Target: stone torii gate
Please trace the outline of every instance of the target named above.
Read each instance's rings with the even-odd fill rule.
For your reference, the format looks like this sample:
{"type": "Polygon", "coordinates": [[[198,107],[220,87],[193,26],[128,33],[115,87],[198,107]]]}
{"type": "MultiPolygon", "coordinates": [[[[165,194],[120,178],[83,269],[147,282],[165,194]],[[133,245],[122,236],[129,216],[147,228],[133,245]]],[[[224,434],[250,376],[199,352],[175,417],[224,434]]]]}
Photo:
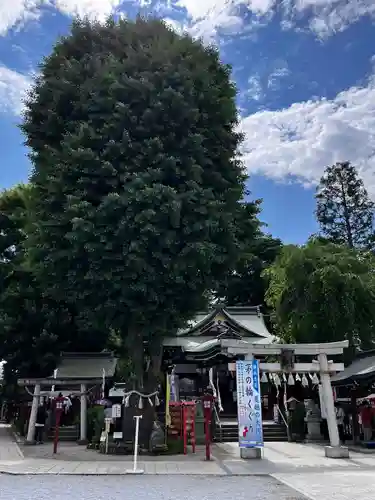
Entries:
{"type": "MultiPolygon", "coordinates": [[[[331,383],[331,376],[340,371],[344,370],[344,363],[335,363],[328,359],[329,356],[342,355],[344,348],[348,347],[348,341],[316,344],[282,344],[272,343],[262,344],[240,339],[223,338],[218,340],[221,345],[222,352],[232,356],[243,356],[245,360],[251,360],[255,357],[259,356],[263,357],[273,355],[280,356],[283,351],[289,351],[298,356],[310,356],[314,359],[309,363],[295,363],[293,367],[289,370],[283,370],[279,362],[271,363],[260,362],[260,371],[273,373],[277,372],[296,373],[298,372],[319,373],[322,387],[322,394],[326,409],[327,416],[327,420],[330,442],[330,446],[325,447],[325,453],[326,457],[335,458],[349,458],[349,453],[348,448],[340,445],[340,442],[335,412],[333,393],[331,383]]],[[[261,450],[258,448],[241,448],[241,457],[245,459],[257,458],[261,458],[261,450]]]]}
{"type": "Polygon", "coordinates": [[[35,436],[35,427],[38,409],[42,388],[46,388],[50,392],[53,386],[62,390],[66,389],[80,397],[80,435],[79,444],[87,444],[87,393],[94,387],[100,387],[113,378],[117,364],[117,359],[112,353],[104,352],[100,353],[62,353],[60,361],[53,376],[42,378],[38,378],[18,379],[18,385],[22,387],[34,387],[33,397],[27,436],[25,444],[33,444],[35,436]]]}

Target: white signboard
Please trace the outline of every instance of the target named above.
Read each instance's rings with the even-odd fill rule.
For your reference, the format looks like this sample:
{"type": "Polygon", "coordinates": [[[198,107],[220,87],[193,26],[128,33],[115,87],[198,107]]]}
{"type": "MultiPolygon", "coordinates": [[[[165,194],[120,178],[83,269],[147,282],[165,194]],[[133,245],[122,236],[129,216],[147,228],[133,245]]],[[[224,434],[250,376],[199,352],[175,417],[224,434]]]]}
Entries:
{"type": "Polygon", "coordinates": [[[247,361],[236,361],[237,398],[239,433],[239,446],[245,448],[255,448],[263,446],[262,416],[259,371],[259,364],[258,360],[247,361]]]}
{"type": "Polygon", "coordinates": [[[114,404],[112,407],[112,418],[120,418],[121,416],[121,405],[119,404],[114,404]]]}

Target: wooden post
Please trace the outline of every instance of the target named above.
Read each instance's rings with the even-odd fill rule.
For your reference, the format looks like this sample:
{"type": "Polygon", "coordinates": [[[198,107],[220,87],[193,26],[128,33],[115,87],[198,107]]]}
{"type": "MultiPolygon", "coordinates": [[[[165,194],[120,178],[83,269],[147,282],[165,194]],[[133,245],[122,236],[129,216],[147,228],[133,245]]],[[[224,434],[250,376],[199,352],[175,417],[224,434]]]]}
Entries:
{"type": "Polygon", "coordinates": [[[191,430],[191,434],[192,452],[195,453],[196,451],[196,433],[195,429],[196,409],[196,404],[195,402],[193,407],[192,405],[191,413],[191,417],[192,421],[191,426],[192,424],[191,430]]]}
{"type": "Polygon", "coordinates": [[[183,443],[184,455],[188,454],[187,453],[187,409],[184,404],[183,402],[182,404],[182,422],[183,428],[182,426],[183,432],[183,443]]]}
{"type": "Polygon", "coordinates": [[[58,443],[59,437],[59,430],[62,412],[64,411],[63,406],[64,397],[59,397],[55,399],[55,421],[56,419],[55,425],[54,444],[53,449],[53,453],[56,454],[57,452],[58,443]]]}

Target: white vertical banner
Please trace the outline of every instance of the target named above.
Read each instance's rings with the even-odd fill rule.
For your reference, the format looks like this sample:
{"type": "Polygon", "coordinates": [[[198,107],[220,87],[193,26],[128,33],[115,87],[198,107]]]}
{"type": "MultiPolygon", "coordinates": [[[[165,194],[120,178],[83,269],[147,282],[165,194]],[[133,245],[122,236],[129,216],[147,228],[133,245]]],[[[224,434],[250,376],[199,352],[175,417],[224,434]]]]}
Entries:
{"type": "Polygon", "coordinates": [[[236,366],[237,396],[238,419],[239,427],[239,446],[243,448],[254,448],[263,447],[263,440],[262,417],[259,372],[259,361],[255,359],[251,360],[237,361],[236,366]]]}

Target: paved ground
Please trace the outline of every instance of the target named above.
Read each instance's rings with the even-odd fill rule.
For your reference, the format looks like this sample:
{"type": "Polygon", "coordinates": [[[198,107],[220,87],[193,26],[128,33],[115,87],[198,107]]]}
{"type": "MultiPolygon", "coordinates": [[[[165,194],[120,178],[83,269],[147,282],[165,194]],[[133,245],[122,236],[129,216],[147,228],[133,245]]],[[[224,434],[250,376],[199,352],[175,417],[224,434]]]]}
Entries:
{"type": "Polygon", "coordinates": [[[311,500],[352,500],[357,498],[361,500],[374,500],[375,496],[375,478],[373,470],[364,470],[359,469],[355,470],[333,470],[316,472],[312,472],[281,474],[275,474],[274,477],[286,484],[292,487],[311,500]]]}
{"type": "Polygon", "coordinates": [[[9,460],[12,461],[16,461],[22,459],[23,455],[19,447],[14,442],[10,437],[8,429],[6,425],[0,424],[0,462],[9,460]]]}
{"type": "Polygon", "coordinates": [[[234,500],[248,500],[251,496],[251,500],[305,500],[304,496],[273,478],[267,477],[252,477],[251,482],[251,495],[249,480],[245,478],[223,477],[219,478],[187,477],[188,476],[170,478],[166,484],[165,478],[154,476],[142,477],[138,476],[126,477],[71,477],[68,482],[62,477],[57,476],[51,477],[19,477],[16,482],[11,476],[0,476],[0,489],[1,500],[62,500],[119,500],[136,498],[140,500],[189,500],[193,499],[210,500],[234,500]]]}
{"type": "MultiPolygon", "coordinates": [[[[53,455],[53,446],[52,442],[47,442],[42,445],[28,446],[20,445],[25,458],[42,459],[50,459],[68,461],[90,462],[95,461],[109,462],[120,461],[133,461],[132,455],[109,455],[101,454],[95,450],[89,449],[85,446],[67,442],[62,442],[58,444],[58,451],[56,455],[53,455]]],[[[189,452],[188,456],[190,461],[203,461],[205,453],[204,447],[200,446],[197,449],[195,454],[189,452]]],[[[143,455],[140,460],[148,462],[164,461],[172,459],[170,455],[149,456],[143,455]]],[[[182,462],[186,460],[185,455],[173,455],[173,461],[182,462]]]]}
{"type": "Polygon", "coordinates": [[[352,453],[350,459],[336,460],[324,458],[324,449],[320,445],[289,443],[266,443],[263,460],[241,460],[237,443],[227,443],[213,446],[214,459],[210,462],[204,461],[202,449],[197,455],[141,458],[140,466],[146,473],[142,476],[126,475],[127,469],[131,468],[130,457],[106,457],[77,445],[61,445],[58,457],[52,458],[52,446],[19,448],[7,429],[0,426],[0,500],[42,500],[53,494],[56,500],[81,498],[85,500],[116,499],[126,490],[125,499],[134,493],[141,499],[182,500],[198,496],[205,500],[210,500],[220,495],[223,499],[252,497],[261,499],[300,500],[307,498],[314,500],[351,500],[358,497],[362,500],[375,500],[375,456],[364,453],[352,453]],[[162,481],[169,486],[164,492],[160,475],[169,475],[162,481]],[[65,490],[58,496],[59,484],[65,485],[65,490]],[[280,481],[292,490],[280,485],[280,481]],[[179,496],[174,493],[180,488],[179,496]],[[22,450],[28,455],[23,457],[22,450]],[[15,482],[14,474],[18,476],[15,482]],[[61,477],[68,475],[69,479],[61,477]]]}

